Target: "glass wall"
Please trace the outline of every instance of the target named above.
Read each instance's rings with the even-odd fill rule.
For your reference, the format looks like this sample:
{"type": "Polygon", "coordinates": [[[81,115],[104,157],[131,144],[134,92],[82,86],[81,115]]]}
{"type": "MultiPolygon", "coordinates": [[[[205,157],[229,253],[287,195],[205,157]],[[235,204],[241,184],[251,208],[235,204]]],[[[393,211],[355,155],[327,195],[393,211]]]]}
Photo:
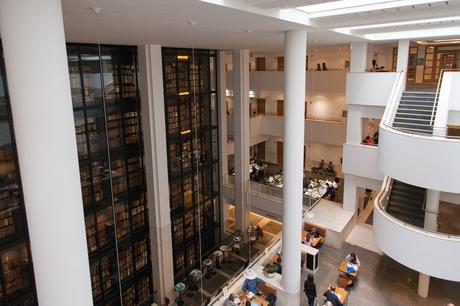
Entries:
{"type": "Polygon", "coordinates": [[[163,48],[163,65],[167,143],[170,197],[170,206],[174,262],[174,271],[176,280],[182,279],[187,272],[199,265],[199,260],[209,254],[220,243],[220,234],[218,138],[216,79],[216,52],[212,50],[200,50],[163,48]]]}
{"type": "Polygon", "coordinates": [[[3,52],[0,44],[0,305],[16,306],[37,305],[34,277],[30,253],[29,240],[22,192],[14,136],[13,125],[6,83],[6,77],[3,60],[3,52]]]}
{"type": "Polygon", "coordinates": [[[67,50],[79,160],[88,249],[94,305],[143,305],[153,303],[153,291],[145,178],[143,163],[143,147],[140,129],[140,102],[137,75],[137,47],[101,45],[100,53],[97,45],[77,44],[67,44],[67,50]]]}

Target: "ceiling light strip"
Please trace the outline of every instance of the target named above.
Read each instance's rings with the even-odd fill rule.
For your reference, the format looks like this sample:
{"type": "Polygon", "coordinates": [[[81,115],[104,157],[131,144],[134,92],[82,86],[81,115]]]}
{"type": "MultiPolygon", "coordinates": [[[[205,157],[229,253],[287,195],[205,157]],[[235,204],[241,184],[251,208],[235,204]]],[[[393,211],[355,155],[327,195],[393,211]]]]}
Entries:
{"type": "Polygon", "coordinates": [[[451,17],[446,17],[427,19],[423,19],[406,21],[396,22],[377,24],[364,25],[358,26],[346,27],[334,29],[334,31],[340,32],[344,32],[356,30],[369,29],[382,28],[399,26],[412,25],[423,24],[440,23],[445,22],[456,21],[460,20],[460,16],[453,16],[451,17]]]}
{"type": "Polygon", "coordinates": [[[365,34],[362,36],[363,38],[375,41],[386,40],[393,40],[406,39],[421,38],[440,37],[453,36],[451,37],[457,36],[460,31],[460,25],[455,27],[448,27],[428,29],[413,30],[407,31],[385,32],[381,33],[365,34]]]}
{"type": "Polygon", "coordinates": [[[385,0],[386,1],[378,0],[363,0],[359,1],[351,0],[344,0],[340,1],[330,2],[322,4],[317,4],[323,6],[322,10],[317,10],[317,8],[313,8],[313,11],[310,11],[311,7],[310,6],[298,7],[298,9],[308,13],[308,18],[317,18],[341,15],[371,11],[403,7],[441,2],[448,2],[445,0],[395,0],[391,1],[385,0]],[[338,7],[340,8],[333,8],[338,7]]]}

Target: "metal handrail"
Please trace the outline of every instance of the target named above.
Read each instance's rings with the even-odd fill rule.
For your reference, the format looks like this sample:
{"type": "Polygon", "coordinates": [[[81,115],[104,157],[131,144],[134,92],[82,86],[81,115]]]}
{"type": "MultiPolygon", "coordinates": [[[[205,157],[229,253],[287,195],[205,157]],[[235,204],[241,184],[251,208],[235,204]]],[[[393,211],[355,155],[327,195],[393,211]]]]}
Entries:
{"type": "Polygon", "coordinates": [[[442,81],[444,74],[444,72],[455,71],[460,71],[460,69],[458,68],[451,68],[449,69],[441,69],[439,77],[436,91],[435,96],[432,112],[430,122],[430,126],[433,126],[435,119],[434,113],[437,108],[438,104],[439,97],[439,93],[441,88],[442,81]]]}

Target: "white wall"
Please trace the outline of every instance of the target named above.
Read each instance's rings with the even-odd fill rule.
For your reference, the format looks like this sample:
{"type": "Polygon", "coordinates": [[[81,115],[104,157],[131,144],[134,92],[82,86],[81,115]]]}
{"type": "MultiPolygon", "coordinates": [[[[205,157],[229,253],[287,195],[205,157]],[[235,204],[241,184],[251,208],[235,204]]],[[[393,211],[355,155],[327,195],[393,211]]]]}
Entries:
{"type": "Polygon", "coordinates": [[[398,180],[414,185],[430,189],[454,193],[460,193],[460,163],[457,158],[460,156],[460,141],[457,140],[436,138],[428,136],[421,136],[403,133],[395,130],[386,128],[381,125],[380,128],[379,151],[379,167],[382,172],[398,180]]]}
{"type": "Polygon", "coordinates": [[[348,105],[347,132],[347,143],[352,144],[360,144],[362,140],[363,132],[363,118],[371,118],[380,120],[382,118],[385,108],[380,106],[368,106],[348,105]]]}
{"type": "Polygon", "coordinates": [[[372,68],[372,59],[376,59],[376,62],[379,67],[384,66],[386,70],[391,71],[392,66],[393,52],[393,48],[398,46],[395,44],[368,44],[368,68],[372,68]]]}
{"type": "MultiPolygon", "coordinates": [[[[342,146],[345,141],[345,134],[346,128],[344,123],[314,120],[305,120],[305,143],[313,142],[333,145],[342,146]]],[[[262,124],[262,134],[279,137],[283,137],[283,117],[273,116],[262,116],[263,119],[262,124]]]]}
{"type": "Polygon", "coordinates": [[[344,194],[343,209],[354,212],[358,209],[358,197],[357,195],[358,191],[358,187],[363,188],[371,189],[376,191],[381,189],[382,181],[364,177],[348,174],[345,173],[344,178],[345,185],[344,186],[344,194]]]}
{"type": "Polygon", "coordinates": [[[378,148],[373,146],[356,144],[344,144],[343,151],[343,157],[344,161],[343,166],[343,172],[345,173],[377,180],[383,180],[384,176],[378,167],[378,148]]]}
{"type": "Polygon", "coordinates": [[[412,269],[425,274],[439,278],[454,281],[460,281],[460,260],[460,237],[453,238],[440,238],[419,230],[414,230],[394,221],[377,207],[374,208],[374,222],[373,226],[374,232],[374,240],[377,245],[385,254],[404,265],[412,269]]]}
{"type": "Polygon", "coordinates": [[[398,73],[394,72],[369,72],[367,73],[348,73],[346,81],[346,101],[348,105],[358,105],[381,106],[386,106],[396,80],[398,73]]]}

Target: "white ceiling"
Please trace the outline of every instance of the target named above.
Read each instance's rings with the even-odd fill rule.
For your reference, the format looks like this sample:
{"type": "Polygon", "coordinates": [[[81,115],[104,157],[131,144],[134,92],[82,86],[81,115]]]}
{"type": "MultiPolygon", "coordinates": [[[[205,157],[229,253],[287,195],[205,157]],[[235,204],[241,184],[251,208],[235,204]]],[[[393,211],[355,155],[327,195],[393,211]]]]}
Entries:
{"type": "Polygon", "coordinates": [[[460,0],[454,0],[428,5],[423,5],[321,18],[309,20],[308,16],[294,7],[333,1],[329,0],[210,0],[203,1],[197,0],[63,0],[64,21],[67,41],[78,42],[97,42],[96,15],[88,8],[96,6],[102,8],[99,18],[100,39],[104,43],[137,45],[145,43],[176,47],[190,47],[223,49],[248,48],[254,50],[280,50],[283,46],[283,31],[307,28],[309,43],[322,44],[340,44],[363,40],[362,35],[386,31],[390,32],[403,30],[422,29],[429,27],[425,25],[398,26],[381,29],[369,29],[354,31],[349,35],[338,33],[330,29],[360,25],[460,15],[460,0]],[[188,22],[194,20],[196,26],[190,26],[188,22]],[[218,3],[218,5],[209,3],[205,1],[218,3]]]}

